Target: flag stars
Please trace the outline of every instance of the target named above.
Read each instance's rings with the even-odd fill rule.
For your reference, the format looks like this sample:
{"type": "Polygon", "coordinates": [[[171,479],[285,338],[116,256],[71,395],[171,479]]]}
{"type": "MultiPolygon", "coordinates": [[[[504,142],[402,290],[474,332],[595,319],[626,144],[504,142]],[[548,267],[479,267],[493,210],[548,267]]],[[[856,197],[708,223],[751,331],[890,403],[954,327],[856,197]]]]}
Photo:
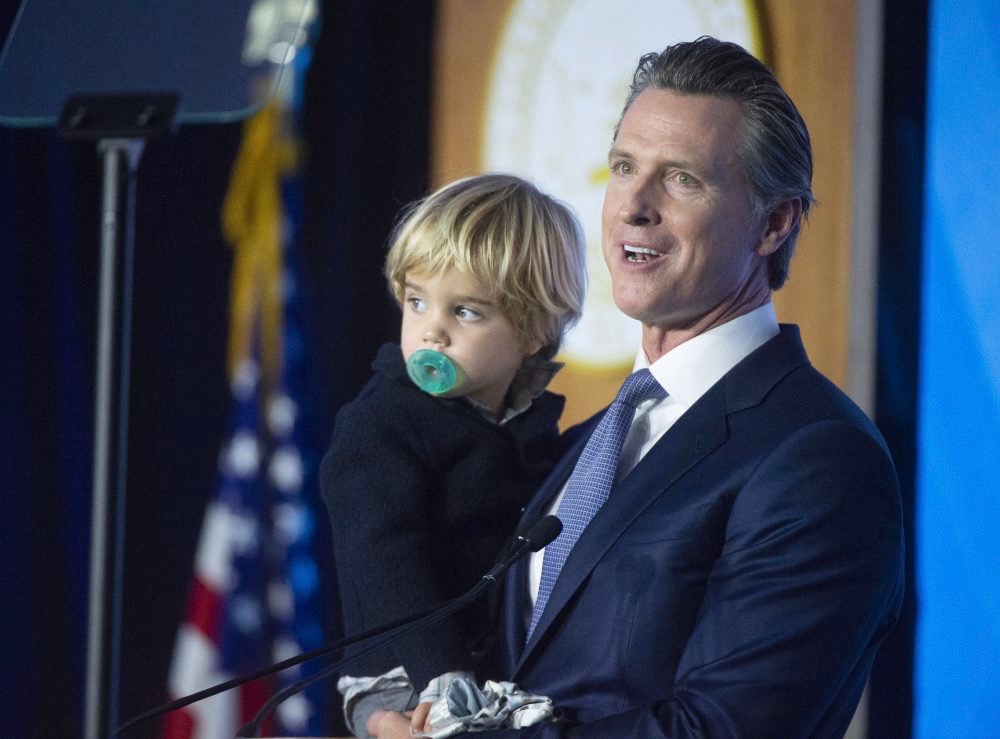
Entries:
{"type": "Polygon", "coordinates": [[[298,733],[306,729],[308,720],[312,713],[311,707],[307,699],[300,693],[287,699],[278,707],[277,712],[282,725],[292,730],[293,732],[298,733]]]}
{"type": "Polygon", "coordinates": [[[225,464],[234,476],[245,478],[251,478],[257,474],[260,463],[260,454],[259,443],[254,434],[246,430],[239,430],[233,436],[225,455],[225,464]]]}
{"type": "Polygon", "coordinates": [[[299,540],[306,532],[306,528],[309,523],[304,510],[301,506],[288,503],[276,505],[273,511],[272,518],[275,533],[282,545],[286,546],[299,540]]]}
{"type": "Polygon", "coordinates": [[[269,471],[271,480],[277,489],[286,494],[290,495],[300,492],[303,483],[304,471],[301,457],[297,448],[286,444],[275,451],[270,460],[269,471]]]}
{"type": "Polygon", "coordinates": [[[287,437],[293,430],[298,414],[298,407],[294,400],[286,394],[282,393],[273,396],[268,405],[268,422],[270,430],[275,437],[287,437]]]}
{"type": "MultiPolygon", "coordinates": [[[[272,657],[275,662],[279,662],[298,655],[302,650],[301,646],[293,639],[286,637],[281,637],[276,640],[273,646],[272,657]]],[[[296,666],[284,674],[293,674],[297,675],[301,670],[301,666],[296,666]]]]}
{"type": "MultiPolygon", "coordinates": [[[[272,581],[268,589],[268,603],[270,611],[277,618],[284,621],[288,621],[292,619],[294,615],[294,595],[290,587],[284,581],[272,581]]],[[[282,656],[278,659],[284,659],[282,656]]]]}
{"type": "Polygon", "coordinates": [[[248,635],[255,635],[260,633],[263,623],[263,615],[261,611],[261,604],[254,598],[242,595],[237,595],[232,598],[229,616],[232,623],[241,634],[248,635]]]}

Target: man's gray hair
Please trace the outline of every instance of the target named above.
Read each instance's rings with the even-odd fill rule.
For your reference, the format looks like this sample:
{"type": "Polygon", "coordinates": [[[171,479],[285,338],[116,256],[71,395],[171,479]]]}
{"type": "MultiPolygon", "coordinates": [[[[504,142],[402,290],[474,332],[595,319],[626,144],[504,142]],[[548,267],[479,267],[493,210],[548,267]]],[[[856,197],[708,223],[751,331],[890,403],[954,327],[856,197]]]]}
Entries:
{"type": "MultiPolygon", "coordinates": [[[[780,203],[793,198],[801,200],[803,220],[814,200],[811,188],[812,158],[810,139],[804,120],[769,68],[739,45],[705,36],[692,41],[675,44],[662,51],[646,54],[639,61],[623,111],[622,118],[637,96],[647,89],[668,90],[681,94],[722,96],[736,100],[743,110],[744,130],[738,156],[747,185],[755,223],[760,223],[780,203]]],[[[768,277],[770,288],[776,290],[784,284],[800,226],[800,219],[781,247],[769,257],[768,277]]],[[[614,131],[616,139],[621,122],[621,117],[614,131]]]]}

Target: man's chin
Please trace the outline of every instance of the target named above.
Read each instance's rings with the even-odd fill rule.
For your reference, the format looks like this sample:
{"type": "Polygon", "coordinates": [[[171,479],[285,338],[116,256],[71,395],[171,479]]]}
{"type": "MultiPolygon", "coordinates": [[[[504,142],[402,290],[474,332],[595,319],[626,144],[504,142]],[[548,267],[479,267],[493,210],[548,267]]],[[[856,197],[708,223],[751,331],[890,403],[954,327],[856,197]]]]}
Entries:
{"type": "Polygon", "coordinates": [[[637,296],[625,294],[613,293],[613,299],[616,307],[625,315],[645,325],[655,323],[656,312],[650,301],[643,296],[637,296]]]}

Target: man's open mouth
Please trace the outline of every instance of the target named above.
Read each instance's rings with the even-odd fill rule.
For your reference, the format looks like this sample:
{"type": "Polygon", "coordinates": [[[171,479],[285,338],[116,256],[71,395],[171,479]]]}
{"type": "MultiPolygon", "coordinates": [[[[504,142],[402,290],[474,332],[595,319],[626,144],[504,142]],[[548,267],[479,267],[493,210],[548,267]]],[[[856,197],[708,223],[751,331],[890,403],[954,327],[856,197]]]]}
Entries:
{"type": "Polygon", "coordinates": [[[662,253],[647,247],[624,244],[623,247],[627,255],[627,260],[631,262],[645,262],[662,256],[662,253]]]}

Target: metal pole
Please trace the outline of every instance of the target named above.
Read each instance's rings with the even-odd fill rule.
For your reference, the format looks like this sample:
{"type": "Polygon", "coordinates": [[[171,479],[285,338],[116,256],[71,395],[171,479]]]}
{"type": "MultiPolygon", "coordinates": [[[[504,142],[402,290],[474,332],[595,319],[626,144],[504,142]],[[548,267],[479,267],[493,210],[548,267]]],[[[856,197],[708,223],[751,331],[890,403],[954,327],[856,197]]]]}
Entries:
{"type": "Polygon", "coordinates": [[[99,142],[98,149],[103,159],[103,187],[101,221],[101,250],[97,337],[91,529],[87,661],[85,703],[85,739],[99,739],[103,736],[105,685],[105,663],[106,605],[105,598],[108,563],[107,555],[110,502],[110,486],[109,482],[112,397],[112,373],[114,358],[114,325],[116,285],[117,229],[120,159],[128,144],[128,139],[108,139],[99,142]]]}
{"type": "Polygon", "coordinates": [[[122,635],[122,620],[124,605],[124,559],[125,547],[130,378],[131,336],[135,249],[135,236],[137,169],[145,144],[144,139],[128,139],[125,152],[127,177],[124,189],[124,231],[121,249],[120,331],[119,366],[117,390],[118,403],[115,490],[113,528],[110,539],[113,556],[110,590],[110,625],[108,658],[107,662],[108,676],[106,716],[109,737],[118,723],[121,673],[122,635]]]}

